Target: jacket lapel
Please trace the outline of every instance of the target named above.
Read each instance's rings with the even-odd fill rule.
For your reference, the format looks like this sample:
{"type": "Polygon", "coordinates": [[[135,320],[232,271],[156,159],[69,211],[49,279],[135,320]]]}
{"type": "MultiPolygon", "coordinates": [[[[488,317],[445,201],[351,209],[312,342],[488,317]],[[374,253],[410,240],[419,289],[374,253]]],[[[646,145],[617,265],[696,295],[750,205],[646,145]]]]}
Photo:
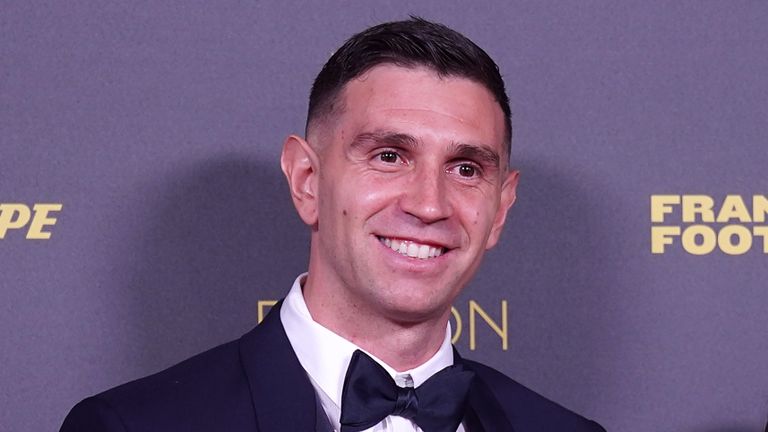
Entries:
{"type": "MultiPolygon", "coordinates": [[[[465,421],[470,432],[515,432],[505,412],[496,397],[484,381],[477,374],[469,391],[469,405],[468,410],[465,416],[465,421]]],[[[466,369],[474,371],[470,362],[464,361],[454,347],[454,363],[463,365],[466,369]]]]}
{"type": "Polygon", "coordinates": [[[313,431],[317,425],[317,405],[315,392],[304,370],[297,359],[283,328],[279,312],[282,301],[273,307],[263,322],[240,339],[240,357],[249,383],[253,407],[256,414],[256,421],[259,431],[313,431]]]}

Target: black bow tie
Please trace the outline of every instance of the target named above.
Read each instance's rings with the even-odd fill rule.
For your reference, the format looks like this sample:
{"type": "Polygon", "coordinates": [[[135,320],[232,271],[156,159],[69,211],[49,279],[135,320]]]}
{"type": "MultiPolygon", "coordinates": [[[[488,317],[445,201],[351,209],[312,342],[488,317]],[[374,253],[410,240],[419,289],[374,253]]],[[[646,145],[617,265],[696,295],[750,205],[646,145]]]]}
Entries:
{"type": "Polygon", "coordinates": [[[449,366],[435,374],[417,388],[404,388],[397,386],[386,370],[362,351],[356,350],[353,354],[345,378],[342,394],[341,421],[341,432],[356,432],[365,430],[377,424],[390,415],[400,416],[412,420],[425,432],[455,432],[464,417],[468,392],[474,373],[465,369],[460,365],[449,366]]]}

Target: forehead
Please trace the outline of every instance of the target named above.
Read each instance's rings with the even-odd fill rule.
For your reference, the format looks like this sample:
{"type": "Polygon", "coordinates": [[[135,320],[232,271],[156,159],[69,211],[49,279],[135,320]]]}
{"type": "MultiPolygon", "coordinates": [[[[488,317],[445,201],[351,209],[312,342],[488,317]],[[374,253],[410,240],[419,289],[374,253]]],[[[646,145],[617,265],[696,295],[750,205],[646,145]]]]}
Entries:
{"type": "Polygon", "coordinates": [[[375,67],[348,83],[341,94],[343,110],[336,119],[336,133],[346,137],[374,130],[387,130],[410,134],[419,139],[452,142],[469,142],[486,146],[503,154],[505,133],[504,114],[491,93],[482,85],[466,78],[451,76],[442,77],[428,67],[408,68],[387,64],[375,67]]]}

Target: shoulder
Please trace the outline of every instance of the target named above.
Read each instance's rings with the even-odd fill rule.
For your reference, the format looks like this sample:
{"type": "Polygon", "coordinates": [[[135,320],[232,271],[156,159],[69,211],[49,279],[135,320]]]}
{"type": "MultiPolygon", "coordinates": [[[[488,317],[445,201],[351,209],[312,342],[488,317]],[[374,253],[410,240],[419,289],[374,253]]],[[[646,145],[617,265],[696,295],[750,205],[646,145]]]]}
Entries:
{"type": "Polygon", "coordinates": [[[90,430],[99,431],[150,430],[228,430],[227,425],[232,425],[255,424],[248,384],[240,359],[238,341],[233,341],[199,354],[158,373],[121,385],[86,399],[75,406],[65,420],[62,431],[90,430]]]}
{"type": "Polygon", "coordinates": [[[576,432],[605,432],[599,424],[573,412],[526,387],[493,368],[474,361],[463,359],[465,366],[474,371],[481,384],[485,386],[491,392],[507,415],[516,431],[565,430],[576,432]]]}

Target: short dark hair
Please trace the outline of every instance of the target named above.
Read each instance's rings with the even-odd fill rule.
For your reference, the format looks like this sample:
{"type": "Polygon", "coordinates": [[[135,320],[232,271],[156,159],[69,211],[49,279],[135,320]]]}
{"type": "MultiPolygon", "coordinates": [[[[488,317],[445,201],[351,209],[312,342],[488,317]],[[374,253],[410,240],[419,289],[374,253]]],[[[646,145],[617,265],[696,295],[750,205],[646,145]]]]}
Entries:
{"type": "Polygon", "coordinates": [[[506,149],[509,154],[512,133],[509,100],[498,66],[485,51],[465,36],[443,25],[412,16],[410,20],[383,23],[367,29],[351,37],[331,56],[315,79],[310,95],[307,119],[307,130],[314,120],[332,114],[339,109],[338,96],[348,82],[380,64],[392,64],[404,67],[424,66],[433,70],[440,76],[455,76],[470,79],[486,87],[492,94],[500,106],[505,116],[505,130],[506,149]]]}

